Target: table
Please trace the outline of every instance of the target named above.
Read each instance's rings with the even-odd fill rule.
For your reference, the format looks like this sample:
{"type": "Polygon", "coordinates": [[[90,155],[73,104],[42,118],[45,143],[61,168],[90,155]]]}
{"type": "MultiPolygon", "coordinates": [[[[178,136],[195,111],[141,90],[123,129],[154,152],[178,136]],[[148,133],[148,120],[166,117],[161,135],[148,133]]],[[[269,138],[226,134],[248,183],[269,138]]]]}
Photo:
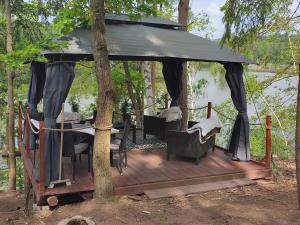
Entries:
{"type": "MultiPolygon", "coordinates": [[[[91,125],[79,124],[72,124],[72,129],[76,129],[76,133],[77,132],[83,133],[93,136],[95,135],[95,129],[91,127],[87,128],[85,128],[91,125]],[[82,129],[78,129],[76,128],[81,128],[82,126],[82,129]]],[[[33,125],[36,129],[39,129],[39,121],[32,119],[30,120],[33,125]]],[[[118,129],[112,128],[111,129],[111,134],[116,134],[120,132],[118,129]]]]}

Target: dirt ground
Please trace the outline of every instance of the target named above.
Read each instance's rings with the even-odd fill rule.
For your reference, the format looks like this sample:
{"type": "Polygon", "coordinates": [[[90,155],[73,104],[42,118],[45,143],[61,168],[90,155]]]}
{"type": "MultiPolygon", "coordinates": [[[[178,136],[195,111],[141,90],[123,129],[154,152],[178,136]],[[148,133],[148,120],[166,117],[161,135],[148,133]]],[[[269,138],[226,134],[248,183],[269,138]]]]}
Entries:
{"type": "Polygon", "coordinates": [[[193,225],[199,224],[204,225],[208,224],[223,225],[248,225],[252,224],[289,225],[300,224],[300,211],[298,210],[295,175],[295,166],[293,162],[289,161],[277,161],[273,178],[269,180],[259,180],[257,184],[252,186],[203,193],[195,195],[173,198],[167,198],[156,200],[149,200],[142,196],[142,201],[134,201],[125,196],[119,198],[115,198],[110,201],[102,202],[94,200],[63,206],[52,211],[48,210],[35,211],[31,218],[26,218],[24,212],[23,198],[22,194],[15,192],[10,193],[0,192],[0,224],[30,224],[34,225],[47,224],[56,224],[62,219],[78,215],[92,218],[98,225],[122,225],[126,224],[133,225],[142,224],[148,225],[152,224],[193,225]]]}

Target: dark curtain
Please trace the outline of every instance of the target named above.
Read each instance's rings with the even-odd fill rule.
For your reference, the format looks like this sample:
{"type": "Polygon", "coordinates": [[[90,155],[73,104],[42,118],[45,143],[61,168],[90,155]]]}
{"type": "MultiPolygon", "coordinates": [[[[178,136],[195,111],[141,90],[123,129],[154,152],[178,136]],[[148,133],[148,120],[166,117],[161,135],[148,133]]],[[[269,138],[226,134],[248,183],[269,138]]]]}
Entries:
{"type": "MultiPolygon", "coordinates": [[[[56,129],[56,120],[60,113],[62,108],[63,101],[64,103],[74,78],[74,63],[54,63],[52,64],[47,64],[46,69],[46,80],[43,95],[43,108],[44,114],[45,128],[49,128],[56,129]]],[[[60,146],[58,132],[46,130],[45,133],[45,143],[44,147],[45,167],[45,186],[49,185],[50,181],[57,180],[59,173],[59,154],[60,146]]],[[[39,168],[37,168],[37,178],[39,181],[39,168]]]]}
{"type": "Polygon", "coordinates": [[[241,63],[226,63],[224,66],[226,70],[226,80],[230,88],[231,92],[231,97],[235,107],[238,112],[233,128],[230,140],[228,147],[228,152],[232,154],[233,159],[243,161],[250,161],[249,132],[249,122],[247,112],[247,108],[246,93],[243,78],[243,67],[241,63]]]}
{"type": "Polygon", "coordinates": [[[178,106],[178,99],[180,95],[182,87],[182,73],[183,69],[182,64],[183,62],[179,60],[173,59],[168,59],[170,60],[163,61],[163,68],[162,70],[167,89],[169,94],[172,99],[170,106],[170,107],[174,106],[178,106]]]}
{"type": "MultiPolygon", "coordinates": [[[[31,116],[38,113],[37,108],[37,104],[39,103],[43,96],[43,91],[46,77],[45,64],[46,63],[38,62],[35,61],[31,63],[30,70],[30,83],[28,95],[28,106],[30,110],[30,116],[31,116]]],[[[34,149],[35,147],[35,138],[31,130],[30,133],[30,149],[34,149]]],[[[26,140],[26,135],[24,132],[25,136],[24,140],[26,140]]]]}

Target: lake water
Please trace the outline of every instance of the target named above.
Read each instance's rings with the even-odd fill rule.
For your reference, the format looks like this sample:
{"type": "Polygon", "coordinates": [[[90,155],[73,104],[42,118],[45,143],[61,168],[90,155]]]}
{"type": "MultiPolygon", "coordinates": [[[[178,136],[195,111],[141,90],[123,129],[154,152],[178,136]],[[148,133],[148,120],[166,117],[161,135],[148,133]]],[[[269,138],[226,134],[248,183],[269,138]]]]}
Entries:
{"type": "MultiPolygon", "coordinates": [[[[193,84],[198,83],[196,82],[204,78],[207,82],[206,85],[201,92],[201,94],[194,96],[190,100],[193,104],[192,108],[200,107],[206,105],[209,101],[213,103],[213,105],[218,105],[230,98],[230,91],[225,81],[225,75],[220,75],[216,77],[211,74],[209,70],[202,70],[192,74],[190,82],[193,84]]],[[[288,79],[282,80],[273,84],[266,89],[264,95],[274,95],[282,89],[291,86],[297,86],[297,77],[293,77],[288,79]]],[[[251,72],[252,75],[256,75],[260,79],[265,79],[270,76],[274,75],[273,73],[259,72],[251,72]]],[[[248,115],[255,115],[255,109],[252,103],[248,101],[248,115]]],[[[82,108],[87,106],[95,100],[92,99],[86,99],[80,102],[82,108]]],[[[6,164],[0,156],[0,169],[6,168],[6,164]]],[[[71,108],[69,104],[66,104],[65,109],[67,111],[71,111],[71,108]]],[[[292,99],[288,100],[292,102],[292,99]]],[[[295,98],[297,96],[292,96],[295,98]]]]}
{"type": "MultiPolygon", "coordinates": [[[[225,80],[225,75],[218,75],[217,77],[212,75],[209,70],[202,70],[195,73],[191,78],[191,82],[194,84],[201,79],[205,79],[207,82],[206,86],[203,88],[202,95],[195,96],[192,100],[194,104],[193,108],[201,107],[202,106],[207,105],[207,102],[211,101],[213,105],[218,105],[222,103],[231,97],[230,90],[225,80]]],[[[298,81],[298,77],[290,77],[292,78],[285,79],[274,83],[264,90],[263,95],[275,96],[276,94],[280,93],[281,89],[284,89],[288,87],[296,87],[298,81]]],[[[260,80],[264,80],[269,77],[274,76],[274,73],[262,72],[249,72],[249,75],[254,75],[260,80]]],[[[252,102],[248,101],[247,103],[248,107],[248,112],[249,116],[256,115],[254,106],[252,102]]],[[[293,96],[285,103],[290,103],[297,96],[293,96]]],[[[244,79],[245,84],[246,86],[246,79],[244,79]]]]}

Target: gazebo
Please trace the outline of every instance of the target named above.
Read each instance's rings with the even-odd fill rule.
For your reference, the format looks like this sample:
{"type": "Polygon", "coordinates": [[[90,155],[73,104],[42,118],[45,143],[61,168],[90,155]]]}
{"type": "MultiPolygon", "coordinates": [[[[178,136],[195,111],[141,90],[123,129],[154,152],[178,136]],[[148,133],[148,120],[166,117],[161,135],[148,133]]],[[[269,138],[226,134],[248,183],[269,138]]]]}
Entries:
{"type": "MultiPolygon", "coordinates": [[[[270,170],[256,163],[250,162],[249,131],[246,96],[243,78],[243,64],[250,64],[254,62],[224,47],[220,47],[218,43],[180,30],[181,25],[175,22],[156,17],[142,17],[136,21],[132,21],[127,15],[118,15],[106,14],[106,26],[107,40],[110,60],[129,61],[158,61],[163,63],[163,73],[167,89],[172,99],[171,105],[176,105],[181,89],[182,63],[189,61],[196,61],[217,62],[223,64],[226,71],[225,77],[231,91],[232,100],[238,112],[227,151],[232,154],[235,159],[246,162],[246,164],[239,164],[239,162],[221,161],[228,172],[226,176],[230,176],[230,171],[238,176],[249,174],[248,167],[254,172],[249,178],[260,178],[269,175],[270,170]]],[[[67,96],[74,77],[74,68],[77,61],[84,60],[93,60],[93,54],[91,42],[91,30],[83,28],[75,30],[62,39],[68,43],[67,47],[57,51],[45,50],[42,54],[47,58],[49,62],[32,62],[30,70],[30,84],[28,96],[28,114],[37,112],[37,105],[43,98],[44,125],[46,130],[42,134],[40,142],[40,158],[38,166],[34,173],[30,173],[34,167],[30,158],[30,142],[26,140],[25,152],[22,143],[22,132],[20,127],[19,132],[19,145],[27,174],[31,174],[30,179],[33,185],[37,198],[41,203],[46,197],[70,193],[88,192],[93,190],[92,177],[85,175],[79,174],[82,178],[80,184],[55,189],[46,189],[50,181],[57,179],[58,170],[59,142],[58,131],[48,130],[56,127],[56,120],[61,110],[61,106],[67,96]]],[[[145,182],[140,180],[136,183],[129,183],[130,179],[125,180],[124,175],[123,178],[115,178],[115,193],[121,194],[136,193],[157,187],[167,187],[176,182],[162,180],[162,184],[156,179],[145,182]]],[[[198,182],[203,174],[199,173],[199,177],[188,177],[188,183],[198,182]]],[[[224,173],[220,172],[210,174],[215,176],[218,174],[224,176],[224,173]]],[[[181,176],[179,184],[187,182],[181,176]]],[[[206,159],[207,165],[211,165],[210,159],[206,159]]],[[[113,170],[113,178],[118,176],[113,170]]],[[[222,157],[216,152],[216,157],[222,157]]],[[[155,159],[153,154],[150,161],[155,159]]],[[[18,126],[23,126],[21,121],[18,126]]],[[[29,129],[27,124],[27,134],[29,129]]]]}

